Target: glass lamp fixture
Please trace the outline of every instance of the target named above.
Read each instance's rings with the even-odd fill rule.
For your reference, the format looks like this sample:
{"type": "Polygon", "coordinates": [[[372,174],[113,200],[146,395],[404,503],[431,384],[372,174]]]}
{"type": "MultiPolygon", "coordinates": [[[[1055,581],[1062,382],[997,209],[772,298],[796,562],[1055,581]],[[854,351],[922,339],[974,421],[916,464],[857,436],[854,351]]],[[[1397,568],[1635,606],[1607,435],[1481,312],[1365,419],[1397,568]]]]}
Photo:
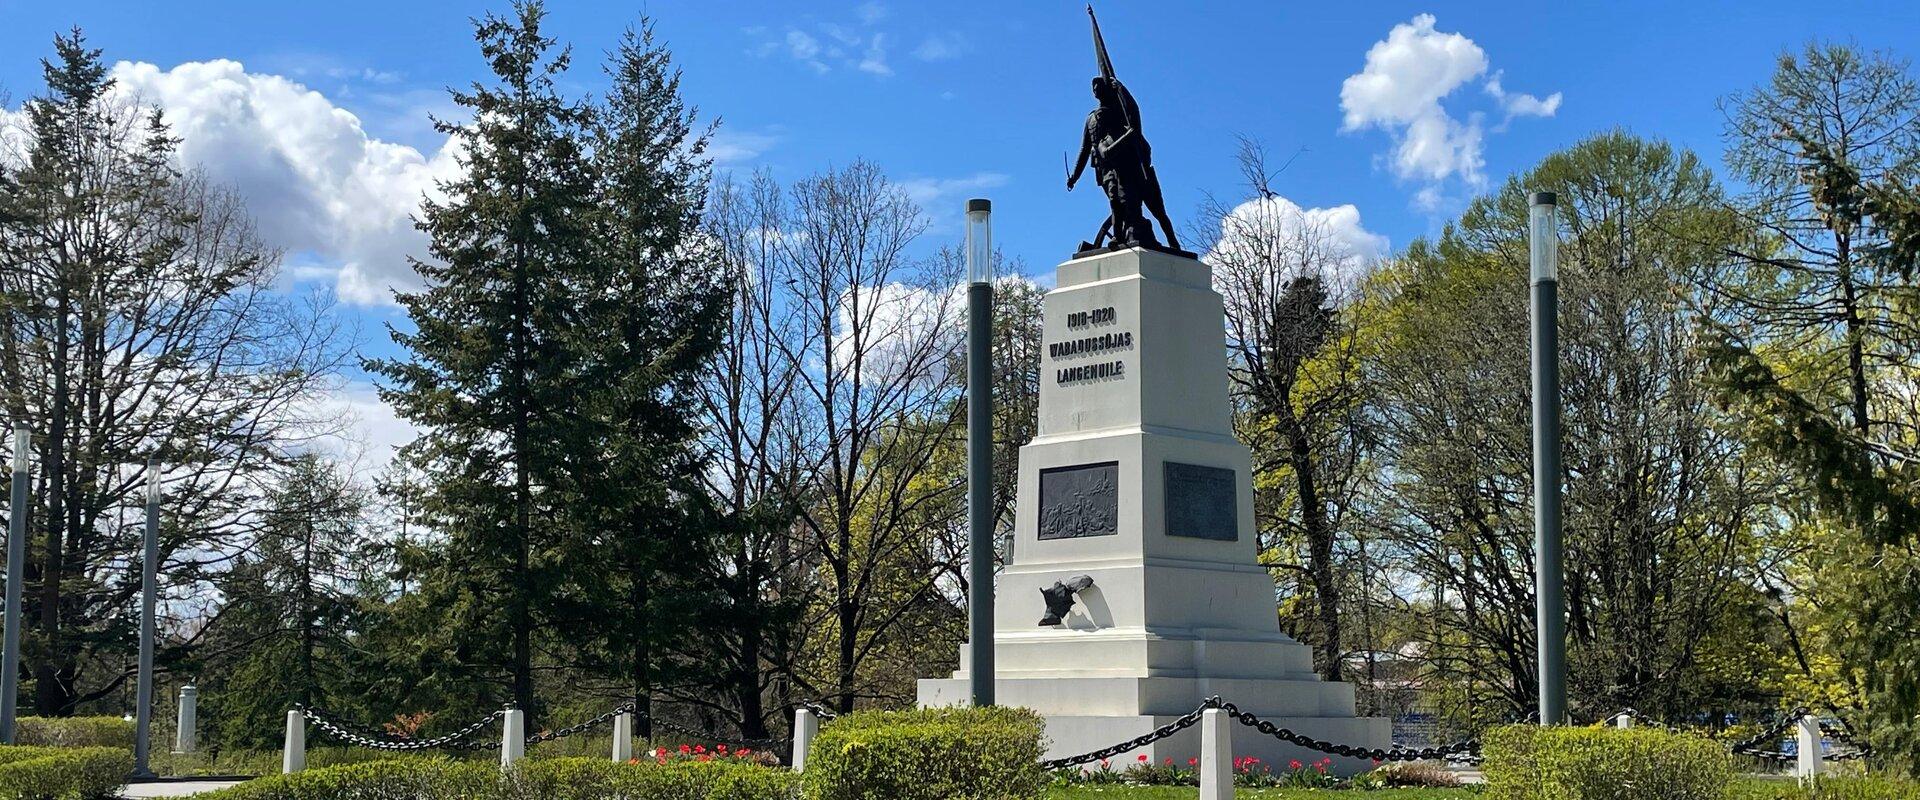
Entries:
{"type": "Polygon", "coordinates": [[[991,202],[984,198],[974,198],[966,202],[966,268],[968,282],[974,284],[990,284],[993,280],[990,220],[991,202]]]}
{"type": "Polygon", "coordinates": [[[1557,251],[1558,240],[1555,217],[1557,198],[1554,192],[1535,192],[1531,194],[1530,216],[1531,278],[1532,282],[1557,281],[1557,251]]]}

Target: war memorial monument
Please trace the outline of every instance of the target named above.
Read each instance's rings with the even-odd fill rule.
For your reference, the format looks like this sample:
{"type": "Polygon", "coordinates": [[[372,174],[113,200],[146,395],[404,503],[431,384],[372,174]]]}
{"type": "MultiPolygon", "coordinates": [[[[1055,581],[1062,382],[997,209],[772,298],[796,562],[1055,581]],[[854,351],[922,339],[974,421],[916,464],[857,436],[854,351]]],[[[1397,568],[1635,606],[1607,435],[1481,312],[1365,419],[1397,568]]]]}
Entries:
{"type": "MultiPolygon", "coordinates": [[[[1356,717],[1352,686],[1318,678],[1309,649],[1279,631],[1272,577],[1258,564],[1249,450],[1231,432],[1222,298],[1212,288],[1209,267],[1177,246],[1133,97],[1114,75],[1095,21],[1094,34],[1100,75],[1092,81],[1097,107],[1088,117],[1070,189],[1090,163],[1111,212],[1096,236],[1056,269],[1057,287],[1045,296],[1037,435],[1019,453],[1014,544],[998,582],[994,616],[995,702],[1034,709],[1046,717],[1049,759],[1092,751],[1172,722],[1214,695],[1300,734],[1372,748],[1389,746],[1390,720],[1356,717]],[[1160,223],[1168,243],[1157,240],[1148,213],[1160,223]]],[[[1234,755],[1259,757],[1270,765],[1317,761],[1324,755],[1249,732],[1235,736],[1234,755]]],[[[961,668],[950,678],[920,680],[917,699],[923,707],[968,703],[967,645],[962,645],[961,668]]],[[[1131,752],[1184,765],[1201,747],[1198,731],[1187,731],[1131,752]]],[[[1348,758],[1342,773],[1362,766],[1348,758]]]]}

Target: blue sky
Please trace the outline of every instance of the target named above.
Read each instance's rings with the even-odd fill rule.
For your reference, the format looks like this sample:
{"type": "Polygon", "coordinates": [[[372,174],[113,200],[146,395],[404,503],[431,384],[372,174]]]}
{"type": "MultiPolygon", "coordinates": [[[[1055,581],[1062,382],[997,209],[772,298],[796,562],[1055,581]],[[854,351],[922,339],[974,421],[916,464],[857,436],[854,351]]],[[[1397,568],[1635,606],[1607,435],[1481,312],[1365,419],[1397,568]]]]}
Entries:
{"type": "MultiPolygon", "coordinates": [[[[1209,195],[1236,198],[1235,136],[1259,139],[1280,162],[1297,153],[1277,189],[1301,208],[1355,207],[1345,221],[1390,249],[1435,232],[1471,197],[1556,149],[1613,127],[1669,139],[1720,163],[1718,99],[1764,80],[1781,52],[1820,37],[1920,56],[1920,4],[1907,2],[1319,3],[1107,0],[1098,7],[1116,70],[1140,101],[1170,210],[1184,222],[1209,195]]],[[[1036,272],[1051,270],[1105,215],[1095,185],[1064,193],[1062,159],[1076,144],[1094,64],[1081,2],[673,2],[640,5],[572,1],[551,7],[550,33],[575,45],[574,89],[598,90],[600,56],[644,10],[685,69],[685,93],[709,118],[720,117],[722,169],[766,169],[785,180],[865,157],[908,186],[933,218],[927,247],[958,237],[961,202],[972,194],[994,198],[996,243],[1036,272]]],[[[425,115],[448,109],[444,88],[482,77],[468,18],[505,3],[0,2],[0,83],[14,106],[40,89],[38,65],[54,32],[79,24],[112,61],[136,62],[120,74],[185,122],[187,157],[246,192],[267,236],[286,247],[291,281],[341,290],[372,354],[389,351],[377,327],[395,314],[371,301],[400,267],[397,255],[413,245],[402,225],[406,204],[445,164],[425,115]]]]}

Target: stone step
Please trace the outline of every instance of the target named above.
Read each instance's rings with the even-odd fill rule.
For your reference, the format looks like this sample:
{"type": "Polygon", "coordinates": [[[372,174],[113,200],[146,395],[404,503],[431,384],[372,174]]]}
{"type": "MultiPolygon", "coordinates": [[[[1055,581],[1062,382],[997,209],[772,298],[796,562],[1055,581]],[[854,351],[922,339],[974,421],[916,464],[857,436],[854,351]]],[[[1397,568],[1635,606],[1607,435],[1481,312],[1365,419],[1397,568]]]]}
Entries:
{"type": "MultiPolygon", "coordinates": [[[[1148,733],[1177,720],[1177,716],[1154,715],[1125,717],[1058,715],[1046,718],[1046,734],[1049,741],[1045,758],[1063,758],[1088,752],[1148,733]]],[[[1340,775],[1351,775],[1374,767],[1371,759],[1339,757],[1285,743],[1234,721],[1228,725],[1234,758],[1254,757],[1277,773],[1286,773],[1297,759],[1304,767],[1331,757],[1328,772],[1340,775]]],[[[1305,736],[1347,745],[1386,748],[1391,744],[1391,720],[1382,718],[1273,716],[1262,716],[1270,722],[1305,736]]],[[[1109,759],[1108,769],[1119,772],[1136,763],[1143,754],[1153,764],[1161,764],[1169,758],[1182,767],[1200,754],[1201,736],[1199,724],[1163,740],[1109,759]]],[[[1100,769],[1097,761],[1083,768],[1100,769]]]]}
{"type": "MultiPolygon", "coordinates": [[[[995,682],[995,703],[1030,708],[1046,715],[1102,715],[1117,716],[1185,714],[1215,694],[1255,714],[1297,717],[1353,717],[1354,696],[1351,684],[1307,680],[1240,679],[1118,676],[1061,676],[1054,677],[998,678],[995,682]]],[[[922,707],[964,705],[970,701],[967,679],[923,679],[918,683],[918,704],[922,707]]]]}
{"type": "MultiPolygon", "coordinates": [[[[996,677],[1010,678],[1077,675],[1249,679],[1315,680],[1310,647],[1277,636],[1271,640],[1166,637],[1139,630],[1106,630],[1095,632],[1065,632],[1001,633],[996,636],[996,677]]],[[[969,646],[963,643],[958,678],[966,676],[965,666],[970,663],[969,646]]]]}

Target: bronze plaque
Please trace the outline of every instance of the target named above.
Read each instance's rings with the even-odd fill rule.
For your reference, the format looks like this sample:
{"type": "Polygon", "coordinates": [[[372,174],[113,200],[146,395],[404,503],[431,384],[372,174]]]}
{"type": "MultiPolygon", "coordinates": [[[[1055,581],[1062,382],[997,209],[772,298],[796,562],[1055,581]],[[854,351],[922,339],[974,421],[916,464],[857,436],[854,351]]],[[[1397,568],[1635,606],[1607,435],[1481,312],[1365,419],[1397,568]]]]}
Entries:
{"type": "Polygon", "coordinates": [[[1039,476],[1038,538],[1042,540],[1117,535],[1117,461],[1040,470],[1039,476]]]}
{"type": "Polygon", "coordinates": [[[1165,517],[1166,535],[1227,541],[1237,541],[1237,493],[1235,472],[1230,469],[1170,462],[1164,462],[1165,517]]]}

